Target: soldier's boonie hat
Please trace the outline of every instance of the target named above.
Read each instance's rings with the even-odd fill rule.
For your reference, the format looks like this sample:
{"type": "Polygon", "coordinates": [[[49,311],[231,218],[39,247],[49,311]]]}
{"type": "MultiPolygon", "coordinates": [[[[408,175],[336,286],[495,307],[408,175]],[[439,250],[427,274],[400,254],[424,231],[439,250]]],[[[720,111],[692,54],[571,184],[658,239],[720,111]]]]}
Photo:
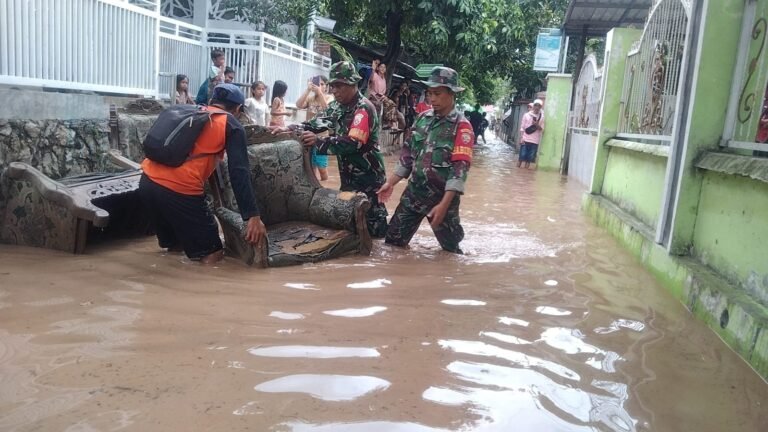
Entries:
{"type": "Polygon", "coordinates": [[[229,83],[224,83],[216,86],[213,91],[211,99],[214,99],[219,101],[232,103],[238,105],[244,105],[245,98],[242,92],[236,85],[229,83]]]}
{"type": "Polygon", "coordinates": [[[427,81],[423,81],[429,88],[442,87],[446,87],[455,92],[460,92],[466,89],[458,85],[459,77],[457,72],[453,69],[446,67],[435,67],[432,71],[427,81]]]}
{"type": "Polygon", "coordinates": [[[357,72],[354,64],[346,61],[341,61],[332,65],[329,74],[329,84],[341,83],[343,84],[354,85],[362,79],[357,72]]]}

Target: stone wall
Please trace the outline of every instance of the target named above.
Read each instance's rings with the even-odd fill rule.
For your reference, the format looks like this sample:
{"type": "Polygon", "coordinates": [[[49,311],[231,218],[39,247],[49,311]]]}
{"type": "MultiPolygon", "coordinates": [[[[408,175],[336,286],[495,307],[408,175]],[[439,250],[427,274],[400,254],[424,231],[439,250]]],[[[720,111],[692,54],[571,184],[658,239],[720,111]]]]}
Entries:
{"type": "MultiPolygon", "coordinates": [[[[53,179],[92,171],[109,147],[107,120],[10,120],[0,119],[0,179],[9,163],[17,161],[28,163],[53,179]]],[[[5,214],[6,193],[0,186],[0,215],[5,214]]]]}
{"type": "MultiPolygon", "coordinates": [[[[109,171],[115,167],[109,167],[107,154],[110,149],[109,131],[109,121],[106,117],[102,119],[45,120],[18,120],[0,119],[0,178],[10,162],[24,162],[31,165],[52,179],[59,179],[70,176],[88,173],[109,171]]],[[[141,144],[156,115],[142,115],[120,114],[120,139],[118,147],[122,154],[137,162],[142,160],[141,144]]],[[[4,214],[6,200],[4,191],[0,187],[0,215],[4,214]]]]}
{"type": "Polygon", "coordinates": [[[53,179],[58,179],[66,176],[80,174],[96,170],[109,148],[109,131],[107,119],[75,120],[0,120],[0,171],[4,170],[10,162],[18,161],[28,163],[53,179]]]}
{"type": "Polygon", "coordinates": [[[119,137],[118,148],[123,155],[132,160],[140,163],[144,157],[142,149],[142,143],[148,133],[149,129],[157,118],[157,114],[129,114],[119,113],[119,137]]]}

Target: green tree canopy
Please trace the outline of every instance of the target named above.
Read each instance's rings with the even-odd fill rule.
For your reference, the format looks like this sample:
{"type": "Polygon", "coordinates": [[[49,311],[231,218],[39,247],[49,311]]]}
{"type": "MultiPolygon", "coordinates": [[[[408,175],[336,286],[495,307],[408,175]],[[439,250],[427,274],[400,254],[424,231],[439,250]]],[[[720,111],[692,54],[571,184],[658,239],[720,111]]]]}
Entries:
{"type": "Polygon", "coordinates": [[[498,99],[503,89],[511,88],[520,93],[530,93],[542,87],[544,74],[532,71],[537,33],[540,27],[560,27],[568,0],[317,0],[230,0],[240,14],[250,21],[259,24],[268,32],[272,26],[288,23],[300,26],[307,23],[312,12],[324,14],[337,21],[335,31],[363,45],[385,47],[384,61],[391,75],[397,61],[402,59],[414,64],[425,63],[440,63],[456,69],[462,77],[462,83],[471,90],[472,99],[482,103],[492,103],[498,99]]]}
{"type": "Polygon", "coordinates": [[[314,0],[226,0],[224,4],[225,8],[232,9],[237,16],[250,23],[258,29],[285,39],[287,36],[281,27],[285,25],[295,25],[297,29],[296,42],[302,44],[306,41],[308,25],[322,3],[314,0]]]}
{"type": "Polygon", "coordinates": [[[538,30],[542,27],[560,27],[569,0],[397,0],[386,2],[367,0],[334,0],[327,3],[327,12],[337,23],[336,31],[363,44],[370,45],[377,44],[386,46],[385,62],[391,67],[403,52],[412,63],[441,63],[454,68],[461,74],[463,84],[470,88],[476,102],[489,103],[496,101],[505,87],[511,87],[522,93],[530,93],[543,85],[544,74],[533,72],[532,67],[538,30]]]}

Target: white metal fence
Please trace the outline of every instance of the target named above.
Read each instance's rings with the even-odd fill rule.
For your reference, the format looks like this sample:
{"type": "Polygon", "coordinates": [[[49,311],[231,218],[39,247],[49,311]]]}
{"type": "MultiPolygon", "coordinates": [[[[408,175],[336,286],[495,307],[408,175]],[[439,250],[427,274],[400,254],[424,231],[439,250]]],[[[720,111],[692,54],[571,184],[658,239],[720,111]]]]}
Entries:
{"type": "Polygon", "coordinates": [[[285,81],[289,86],[288,101],[295,101],[311,76],[328,73],[330,59],[262,32],[207,29],[161,16],[159,0],[0,0],[0,84],[43,87],[167,98],[173,94],[176,73],[189,76],[190,92],[194,94],[207,75],[211,48],[225,49],[228,64],[236,70],[236,82],[247,83],[260,79],[270,85],[277,79],[285,81]]]}
{"type": "Polygon", "coordinates": [[[690,3],[685,0],[659,0],[652,8],[641,38],[633,47],[627,57],[619,130],[619,137],[656,140],[669,145],[671,139],[678,96],[678,89],[688,29],[688,22],[690,11],[690,3]]]}
{"type": "Polygon", "coordinates": [[[157,20],[154,12],[128,3],[114,0],[0,0],[0,84],[45,86],[85,90],[137,94],[152,94],[156,92],[156,60],[157,20]]]}
{"type": "Polygon", "coordinates": [[[209,61],[203,38],[205,33],[202,28],[167,18],[160,18],[160,44],[159,49],[160,55],[159,64],[161,77],[158,84],[158,97],[165,99],[174,95],[177,74],[183,74],[188,77],[190,94],[194,95],[199,84],[206,78],[205,71],[209,61]]]}
{"type": "Polygon", "coordinates": [[[248,84],[258,80],[264,81],[270,89],[276,80],[282,80],[288,85],[288,91],[285,100],[294,102],[298,99],[306,87],[309,79],[314,76],[328,73],[330,65],[330,59],[265,33],[261,32],[248,32],[219,29],[208,29],[208,47],[223,49],[227,58],[227,63],[232,66],[235,71],[235,80],[240,83],[248,84]]]}

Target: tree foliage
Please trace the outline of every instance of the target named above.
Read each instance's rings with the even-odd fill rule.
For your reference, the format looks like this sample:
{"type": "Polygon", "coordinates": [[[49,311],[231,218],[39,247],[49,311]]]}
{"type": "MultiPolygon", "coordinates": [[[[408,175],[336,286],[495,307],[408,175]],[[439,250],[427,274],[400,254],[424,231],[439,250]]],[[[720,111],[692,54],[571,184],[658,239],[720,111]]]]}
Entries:
{"type": "MultiPolygon", "coordinates": [[[[532,67],[538,30],[542,27],[559,27],[569,0],[398,0],[387,2],[368,0],[334,0],[327,3],[330,17],[337,20],[337,31],[366,45],[386,44],[388,54],[393,52],[393,45],[400,41],[407,59],[413,63],[440,63],[454,68],[460,72],[464,84],[473,90],[474,98],[481,103],[495,102],[506,83],[520,93],[531,93],[542,86],[544,75],[533,71],[532,67]],[[399,39],[390,34],[387,20],[393,18],[399,19],[400,25],[399,39]]],[[[394,64],[393,59],[385,56],[385,63],[394,64]]]]}
{"type": "Polygon", "coordinates": [[[287,39],[292,39],[283,28],[287,25],[296,26],[297,30],[295,42],[302,44],[306,43],[308,25],[320,6],[319,1],[309,0],[225,0],[224,7],[233,10],[237,16],[250,23],[259,30],[287,39]]]}
{"type": "Polygon", "coordinates": [[[479,102],[486,103],[496,101],[501,85],[492,86],[494,79],[502,79],[519,93],[528,94],[543,86],[544,75],[533,71],[532,67],[538,30],[542,27],[560,27],[568,0],[440,0],[429,2],[425,1],[420,5],[431,18],[427,28],[431,30],[423,44],[425,49],[422,55],[436,54],[469,78],[471,86],[482,88],[475,95],[479,102]]]}
{"type": "Polygon", "coordinates": [[[440,63],[456,69],[462,77],[462,81],[477,102],[490,103],[498,99],[502,90],[510,88],[521,94],[530,94],[543,86],[544,75],[532,70],[537,33],[540,27],[560,27],[568,0],[291,0],[229,0],[244,17],[260,26],[266,31],[287,23],[299,25],[313,13],[319,11],[337,21],[335,31],[363,45],[384,47],[384,60],[391,75],[397,61],[401,59],[413,64],[426,63],[440,63]]]}

